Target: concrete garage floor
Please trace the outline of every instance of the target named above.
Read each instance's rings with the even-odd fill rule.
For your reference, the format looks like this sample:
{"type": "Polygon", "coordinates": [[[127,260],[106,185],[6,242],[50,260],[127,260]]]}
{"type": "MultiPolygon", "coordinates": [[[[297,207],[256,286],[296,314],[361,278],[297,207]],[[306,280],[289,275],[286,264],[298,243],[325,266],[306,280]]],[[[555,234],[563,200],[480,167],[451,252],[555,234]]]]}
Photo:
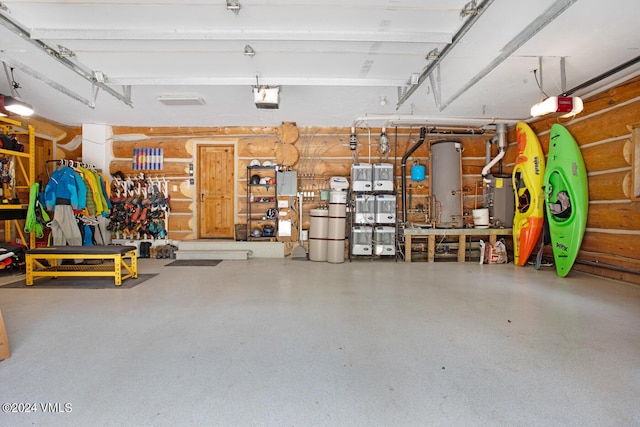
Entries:
{"type": "Polygon", "coordinates": [[[289,260],[224,261],[215,267],[164,267],[170,260],[140,259],[140,273],[157,272],[161,274],[133,288],[97,290],[0,289],[0,301],[12,348],[12,357],[0,363],[0,398],[1,402],[72,404],[69,413],[0,413],[0,426],[194,426],[640,426],[640,288],[575,272],[563,280],[552,269],[440,262],[429,264],[361,260],[337,264],[289,260]]]}

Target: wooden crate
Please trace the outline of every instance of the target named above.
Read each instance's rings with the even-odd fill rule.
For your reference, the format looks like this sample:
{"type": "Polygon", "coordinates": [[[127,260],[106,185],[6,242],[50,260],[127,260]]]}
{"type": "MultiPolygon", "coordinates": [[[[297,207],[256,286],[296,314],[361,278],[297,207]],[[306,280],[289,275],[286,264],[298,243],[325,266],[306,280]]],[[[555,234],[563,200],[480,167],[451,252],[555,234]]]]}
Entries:
{"type": "Polygon", "coordinates": [[[10,356],[10,348],[8,338],[1,310],[0,313],[0,360],[8,359],[10,356]]]}

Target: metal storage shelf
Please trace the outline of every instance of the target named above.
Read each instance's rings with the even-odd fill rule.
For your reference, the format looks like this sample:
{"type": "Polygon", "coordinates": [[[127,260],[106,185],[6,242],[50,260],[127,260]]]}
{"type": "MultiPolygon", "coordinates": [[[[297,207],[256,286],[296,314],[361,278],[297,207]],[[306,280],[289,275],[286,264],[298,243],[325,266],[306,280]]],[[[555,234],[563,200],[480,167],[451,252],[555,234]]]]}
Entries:
{"type": "MultiPolygon", "coordinates": [[[[0,122],[1,132],[28,136],[28,152],[22,152],[0,149],[0,155],[5,156],[12,156],[16,158],[16,171],[19,170],[26,184],[25,186],[16,186],[15,189],[24,189],[28,193],[35,180],[35,128],[31,125],[4,117],[0,117],[0,122]],[[28,164],[26,168],[21,159],[27,159],[28,164]]],[[[28,204],[0,204],[0,220],[5,219],[5,242],[9,242],[14,240],[11,234],[11,220],[15,225],[16,231],[24,243],[30,248],[34,248],[36,239],[35,233],[29,233],[28,242],[23,233],[23,229],[18,220],[26,217],[26,211],[28,208],[28,204]]]]}
{"type": "Polygon", "coordinates": [[[349,241],[348,256],[350,262],[354,257],[375,259],[384,257],[387,258],[393,257],[397,262],[399,253],[397,218],[392,222],[379,222],[375,214],[373,220],[369,222],[355,222],[356,210],[356,197],[360,195],[369,196],[379,196],[388,195],[396,197],[397,193],[393,191],[384,190],[380,191],[359,191],[349,190],[348,196],[347,225],[349,236],[349,241]],[[394,231],[392,240],[394,248],[394,254],[376,254],[376,238],[376,229],[380,227],[391,227],[394,231]],[[355,236],[355,232],[354,227],[369,227],[370,229],[364,229],[363,234],[369,233],[368,237],[371,244],[371,253],[367,254],[354,254],[355,236]]]}
{"type": "Polygon", "coordinates": [[[247,241],[268,241],[276,239],[278,230],[278,218],[265,218],[266,211],[273,208],[277,213],[277,175],[275,166],[247,166],[247,218],[247,241]],[[266,224],[273,227],[273,236],[253,236],[252,230],[258,227],[261,231],[266,224]],[[273,181],[268,184],[251,184],[251,177],[257,174],[262,178],[269,178],[273,181]],[[251,194],[253,189],[260,189],[260,194],[253,196],[260,200],[251,200],[251,194]],[[266,198],[270,200],[262,200],[266,198]]]}

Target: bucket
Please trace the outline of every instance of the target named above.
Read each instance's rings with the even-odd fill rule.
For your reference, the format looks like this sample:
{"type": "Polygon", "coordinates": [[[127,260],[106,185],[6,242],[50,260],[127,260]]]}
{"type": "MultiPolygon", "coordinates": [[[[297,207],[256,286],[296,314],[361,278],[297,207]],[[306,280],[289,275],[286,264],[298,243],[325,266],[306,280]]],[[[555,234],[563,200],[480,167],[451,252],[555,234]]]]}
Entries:
{"type": "Polygon", "coordinates": [[[474,225],[475,228],[489,228],[489,208],[482,208],[480,209],[472,209],[472,213],[474,225]]]}

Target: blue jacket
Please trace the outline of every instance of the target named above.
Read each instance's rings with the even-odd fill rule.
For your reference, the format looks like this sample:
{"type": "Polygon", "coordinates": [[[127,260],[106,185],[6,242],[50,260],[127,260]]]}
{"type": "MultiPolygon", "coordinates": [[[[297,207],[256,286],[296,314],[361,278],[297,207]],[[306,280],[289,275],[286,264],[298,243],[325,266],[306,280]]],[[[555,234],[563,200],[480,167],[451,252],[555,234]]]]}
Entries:
{"type": "Polygon", "coordinates": [[[51,177],[45,188],[45,205],[47,210],[52,211],[56,204],[56,199],[69,199],[73,210],[83,210],[86,206],[86,186],[80,175],[71,168],[67,166],[63,166],[52,173],[51,177]]]}

